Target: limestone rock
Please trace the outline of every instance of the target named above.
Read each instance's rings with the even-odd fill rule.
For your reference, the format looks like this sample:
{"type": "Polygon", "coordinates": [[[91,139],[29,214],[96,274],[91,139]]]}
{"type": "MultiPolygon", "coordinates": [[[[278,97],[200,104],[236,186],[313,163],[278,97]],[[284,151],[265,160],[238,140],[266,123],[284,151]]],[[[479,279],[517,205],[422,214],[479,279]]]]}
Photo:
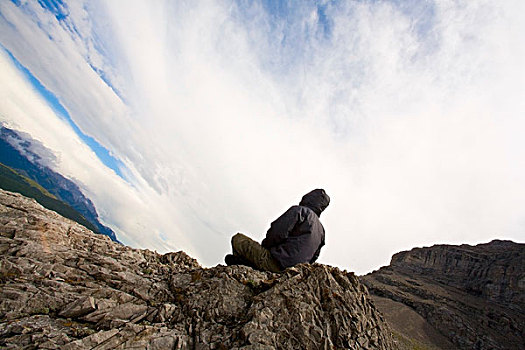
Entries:
{"type": "Polygon", "coordinates": [[[390,330],[374,306],[366,289],[354,274],[324,265],[299,265],[280,274],[257,271],[245,266],[203,268],[193,259],[183,252],[164,254],[123,246],[43,208],[34,201],[17,194],[0,190],[0,347],[10,349],[231,349],[396,349],[390,330]]]}
{"type": "Polygon", "coordinates": [[[81,298],[74,302],[70,304],[65,306],[65,307],[59,314],[60,317],[71,318],[77,318],[84,315],[88,314],[96,310],[95,300],[92,296],[87,296],[81,298]]]}
{"type": "MultiPolygon", "coordinates": [[[[416,311],[420,315],[453,345],[448,345],[441,341],[433,344],[441,348],[474,349],[522,349],[525,342],[525,244],[496,240],[489,243],[474,246],[466,245],[438,245],[427,248],[420,248],[394,254],[390,265],[363,277],[363,281],[375,297],[384,298],[401,303],[416,311]]],[[[377,304],[381,310],[381,302],[385,306],[385,314],[388,318],[389,309],[394,304],[383,299],[377,304]]],[[[393,318],[389,320],[394,328],[405,320],[393,318]]]]}

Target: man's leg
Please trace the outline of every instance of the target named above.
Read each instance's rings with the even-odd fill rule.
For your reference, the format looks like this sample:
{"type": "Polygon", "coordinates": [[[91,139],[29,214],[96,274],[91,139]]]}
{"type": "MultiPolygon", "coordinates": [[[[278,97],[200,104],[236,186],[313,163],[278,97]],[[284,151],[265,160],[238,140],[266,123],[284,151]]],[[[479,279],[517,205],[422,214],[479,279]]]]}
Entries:
{"type": "Polygon", "coordinates": [[[278,261],[271,255],[270,251],[261,246],[259,243],[240,233],[238,233],[232,237],[232,244],[233,254],[243,258],[252,264],[258,269],[273,272],[280,272],[282,269],[278,261]]]}

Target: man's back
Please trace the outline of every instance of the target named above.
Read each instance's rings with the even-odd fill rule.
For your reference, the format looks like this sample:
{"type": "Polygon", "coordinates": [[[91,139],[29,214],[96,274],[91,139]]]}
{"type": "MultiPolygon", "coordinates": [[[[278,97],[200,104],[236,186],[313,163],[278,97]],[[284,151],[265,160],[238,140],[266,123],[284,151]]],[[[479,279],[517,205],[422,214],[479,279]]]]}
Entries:
{"type": "Polygon", "coordinates": [[[320,189],[316,189],[304,195],[298,206],[293,206],[271,224],[266,236],[261,245],[270,250],[273,257],[281,264],[283,268],[289,267],[299,263],[312,263],[316,261],[322,247],[325,243],[325,232],[323,227],[319,220],[320,215],[329,204],[330,199],[324,190],[320,189]]]}
{"type": "Polygon", "coordinates": [[[263,247],[269,249],[273,257],[279,261],[283,268],[306,262],[313,263],[317,259],[319,252],[325,241],[325,231],[316,213],[306,206],[293,206],[271,224],[271,227],[262,243],[263,247]]]}

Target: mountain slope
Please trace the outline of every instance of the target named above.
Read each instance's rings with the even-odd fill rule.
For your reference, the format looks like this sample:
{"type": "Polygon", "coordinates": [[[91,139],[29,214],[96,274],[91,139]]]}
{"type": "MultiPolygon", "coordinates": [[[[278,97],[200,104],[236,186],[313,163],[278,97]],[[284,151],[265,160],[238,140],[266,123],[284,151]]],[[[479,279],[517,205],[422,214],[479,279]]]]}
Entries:
{"type": "Polygon", "coordinates": [[[32,139],[30,135],[12,130],[5,127],[0,127],[0,162],[15,170],[21,175],[36,182],[59,200],[69,205],[84,217],[95,228],[94,231],[108,236],[113,240],[117,241],[115,234],[111,229],[100,223],[96,210],[92,202],[83,195],[79,187],[70,180],[52,170],[46,165],[55,161],[55,155],[38,141],[32,139]]]}
{"type": "Polygon", "coordinates": [[[23,195],[34,199],[46,208],[54,211],[61,215],[78,223],[95,232],[97,231],[97,228],[83,217],[82,215],[65,203],[59,200],[38,184],[15,171],[15,170],[0,163],[0,188],[5,190],[19,193],[23,195]]]}
{"type": "Polygon", "coordinates": [[[431,342],[437,347],[447,349],[522,349],[525,342],[525,244],[496,240],[489,243],[474,246],[466,245],[438,245],[427,248],[418,248],[394,254],[390,265],[363,277],[363,281],[377,300],[377,305],[395,329],[402,329],[402,323],[407,321],[391,313],[396,302],[417,312],[435,330],[447,339],[431,342]]]}
{"type": "Polygon", "coordinates": [[[355,275],[326,265],[299,265],[280,274],[257,271],[245,266],[219,266],[205,269],[183,252],[160,254],[146,250],[133,249],[116,243],[46,209],[35,202],[20,195],[0,190],[0,342],[0,347],[8,349],[22,348],[99,349],[310,349],[398,349],[388,327],[370,300],[368,292],[355,275]]]}

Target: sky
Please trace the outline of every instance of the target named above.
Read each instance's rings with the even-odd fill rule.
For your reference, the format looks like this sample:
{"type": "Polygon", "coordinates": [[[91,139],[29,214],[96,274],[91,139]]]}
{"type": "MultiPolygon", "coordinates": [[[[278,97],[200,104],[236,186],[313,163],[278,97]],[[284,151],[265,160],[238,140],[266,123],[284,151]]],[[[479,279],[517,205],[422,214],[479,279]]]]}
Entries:
{"type": "Polygon", "coordinates": [[[325,188],[332,202],[320,218],[326,230],[326,243],[318,261],[363,275],[389,263],[392,253],[433,244],[478,244],[499,238],[525,243],[525,22],[521,19],[525,4],[522,0],[436,1],[116,1],[7,0],[0,3],[0,121],[4,126],[27,133],[54,152],[56,158],[49,166],[76,182],[94,203],[103,222],[114,229],[120,241],[134,247],[164,252],[183,250],[207,267],[219,264],[230,250],[230,237],[239,231],[261,241],[271,222],[313,188],[325,188]]]}

